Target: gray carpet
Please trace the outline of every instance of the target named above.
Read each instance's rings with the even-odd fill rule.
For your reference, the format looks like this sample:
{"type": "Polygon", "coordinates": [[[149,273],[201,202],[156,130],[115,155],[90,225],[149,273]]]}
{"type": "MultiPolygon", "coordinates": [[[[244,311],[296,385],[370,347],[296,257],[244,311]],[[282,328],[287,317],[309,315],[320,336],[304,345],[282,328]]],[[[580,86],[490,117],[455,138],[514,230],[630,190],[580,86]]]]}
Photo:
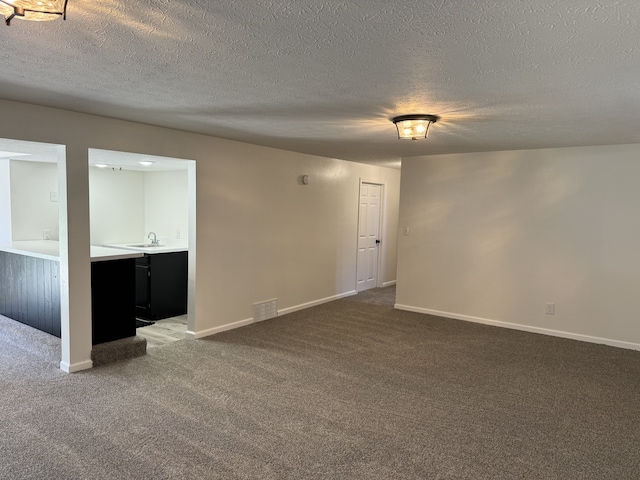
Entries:
{"type": "Polygon", "coordinates": [[[59,347],[51,337],[0,317],[0,479],[555,479],[640,479],[640,352],[636,352],[393,310],[393,288],[362,294],[197,341],[185,340],[150,350],[146,356],[71,375],[58,371],[59,347]]]}

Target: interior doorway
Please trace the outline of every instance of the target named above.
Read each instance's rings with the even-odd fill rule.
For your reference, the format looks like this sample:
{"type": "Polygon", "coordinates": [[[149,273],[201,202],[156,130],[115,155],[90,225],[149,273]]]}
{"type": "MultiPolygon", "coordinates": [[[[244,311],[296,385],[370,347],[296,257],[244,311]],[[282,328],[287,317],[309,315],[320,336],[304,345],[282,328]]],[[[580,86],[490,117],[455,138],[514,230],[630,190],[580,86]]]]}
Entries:
{"type": "Polygon", "coordinates": [[[379,274],[382,214],[383,185],[362,181],[360,185],[358,226],[358,245],[356,275],[356,291],[359,292],[378,287],[379,283],[379,274]]]}
{"type": "Polygon", "coordinates": [[[163,345],[182,339],[194,328],[195,264],[195,160],[165,157],[146,154],[95,149],[89,149],[89,175],[91,244],[139,252],[145,256],[136,259],[135,272],[136,335],[147,339],[147,348],[163,345]]]}

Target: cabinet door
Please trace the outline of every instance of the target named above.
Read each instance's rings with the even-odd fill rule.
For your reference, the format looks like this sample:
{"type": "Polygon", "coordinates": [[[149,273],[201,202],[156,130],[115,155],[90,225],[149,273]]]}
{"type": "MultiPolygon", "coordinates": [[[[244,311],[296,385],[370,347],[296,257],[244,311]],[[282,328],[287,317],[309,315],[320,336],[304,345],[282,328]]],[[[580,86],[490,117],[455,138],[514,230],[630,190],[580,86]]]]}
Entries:
{"type": "Polygon", "coordinates": [[[118,260],[92,262],[91,267],[92,273],[91,277],[92,291],[92,307],[93,345],[108,342],[128,337],[135,336],[135,259],[122,259],[118,260]]]}
{"type": "Polygon", "coordinates": [[[150,269],[148,265],[144,265],[136,264],[136,311],[138,316],[145,318],[149,315],[150,303],[150,269]]]}
{"type": "Polygon", "coordinates": [[[176,252],[150,255],[150,296],[151,314],[154,319],[161,319],[186,314],[187,310],[188,256],[187,252],[176,252]]]}

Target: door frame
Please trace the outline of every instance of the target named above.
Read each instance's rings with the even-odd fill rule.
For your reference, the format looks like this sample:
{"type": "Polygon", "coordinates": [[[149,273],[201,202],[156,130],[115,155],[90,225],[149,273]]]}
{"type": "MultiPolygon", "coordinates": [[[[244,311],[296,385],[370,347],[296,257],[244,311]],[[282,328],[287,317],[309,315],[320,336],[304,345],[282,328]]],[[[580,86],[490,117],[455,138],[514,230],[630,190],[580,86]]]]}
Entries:
{"type": "Polygon", "coordinates": [[[376,283],[375,288],[379,288],[383,286],[383,273],[385,270],[382,259],[384,258],[382,254],[385,244],[386,239],[384,234],[385,230],[386,210],[386,191],[387,183],[384,181],[360,177],[359,182],[357,198],[358,213],[356,227],[356,246],[355,250],[356,262],[356,267],[354,273],[354,291],[357,291],[358,283],[357,277],[358,267],[358,245],[360,217],[360,200],[362,188],[362,184],[371,184],[380,186],[380,205],[378,231],[378,237],[380,241],[378,245],[377,260],[376,283]]]}

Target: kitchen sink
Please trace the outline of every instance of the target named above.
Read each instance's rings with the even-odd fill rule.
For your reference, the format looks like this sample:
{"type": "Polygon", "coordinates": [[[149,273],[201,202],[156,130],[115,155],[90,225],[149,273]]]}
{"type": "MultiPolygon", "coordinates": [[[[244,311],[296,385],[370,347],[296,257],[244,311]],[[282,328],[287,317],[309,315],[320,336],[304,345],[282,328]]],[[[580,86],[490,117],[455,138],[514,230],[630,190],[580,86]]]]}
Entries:
{"type": "Polygon", "coordinates": [[[130,244],[126,246],[137,248],[147,248],[158,247],[162,247],[165,245],[157,244],[148,243],[144,244],[130,244]]]}

